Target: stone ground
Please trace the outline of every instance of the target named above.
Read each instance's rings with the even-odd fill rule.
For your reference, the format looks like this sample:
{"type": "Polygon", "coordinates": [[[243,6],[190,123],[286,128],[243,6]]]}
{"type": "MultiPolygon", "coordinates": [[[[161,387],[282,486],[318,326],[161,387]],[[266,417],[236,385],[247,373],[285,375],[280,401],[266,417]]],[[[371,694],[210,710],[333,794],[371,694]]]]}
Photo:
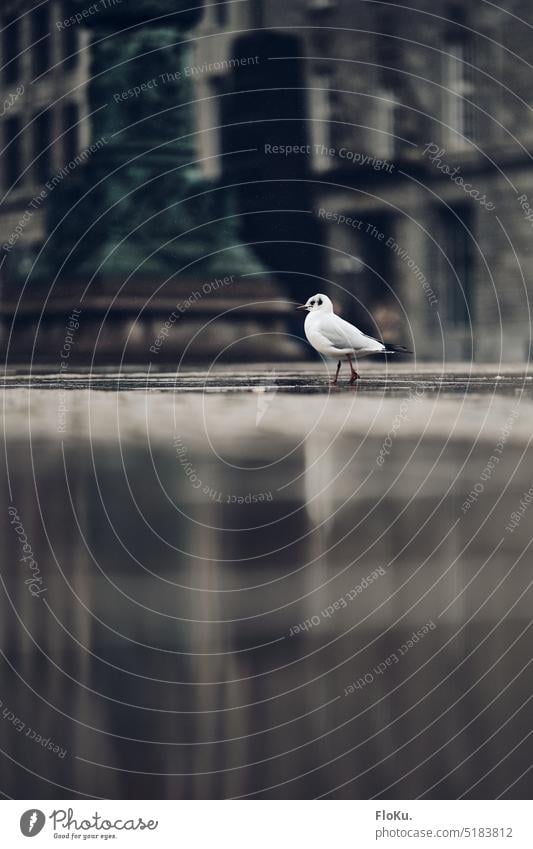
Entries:
{"type": "Polygon", "coordinates": [[[343,364],[338,386],[330,387],[335,367],[319,366],[315,363],[301,364],[263,364],[228,366],[168,369],[137,369],[133,367],[116,368],[78,369],[74,366],[61,374],[58,368],[41,366],[30,369],[10,366],[0,377],[0,385],[6,388],[46,388],[116,390],[134,390],[157,389],[178,392],[252,392],[257,388],[275,388],[278,392],[295,393],[352,393],[356,391],[366,393],[394,393],[418,386],[429,392],[448,393],[508,391],[513,392],[530,391],[533,386],[533,376],[524,365],[448,363],[444,366],[436,363],[394,364],[385,369],[382,363],[363,362],[359,367],[360,379],[355,387],[350,386],[348,366],[343,364]]]}
{"type": "Polygon", "coordinates": [[[521,368],[481,366],[361,364],[361,382],[331,389],[323,367],[270,365],[148,373],[133,369],[92,373],[9,370],[2,380],[3,467],[0,620],[3,650],[11,665],[0,662],[0,697],[14,714],[68,751],[62,761],[4,726],[10,764],[3,790],[16,798],[225,798],[250,795],[260,798],[369,798],[528,797],[531,638],[531,527],[533,500],[523,496],[532,486],[533,378],[521,368]],[[47,590],[43,598],[31,598],[9,509],[16,509],[47,590]],[[389,668],[385,663],[416,631],[426,628],[424,638],[389,668]],[[378,577],[343,607],[339,603],[375,573],[378,577]],[[346,689],[366,676],[370,684],[346,695],[346,689]]]}
{"type": "Polygon", "coordinates": [[[396,364],[385,372],[381,364],[367,363],[360,367],[361,380],[350,386],[346,367],[336,387],[331,386],[332,372],[315,365],[266,365],[218,367],[214,369],[184,369],[178,372],[101,369],[92,372],[71,370],[62,375],[42,368],[29,374],[23,369],[10,369],[2,378],[6,431],[16,434],[27,416],[32,434],[78,436],[85,434],[94,440],[111,438],[109,423],[113,422],[122,440],[149,433],[151,439],[164,440],[178,428],[191,441],[199,443],[213,425],[220,443],[233,443],[238,436],[241,450],[268,432],[271,439],[304,438],[311,432],[364,435],[383,439],[393,428],[395,441],[415,437],[461,440],[496,440],[511,411],[517,404],[521,411],[507,438],[517,444],[529,442],[533,412],[533,377],[523,367],[457,364],[441,368],[433,364],[396,364]]]}

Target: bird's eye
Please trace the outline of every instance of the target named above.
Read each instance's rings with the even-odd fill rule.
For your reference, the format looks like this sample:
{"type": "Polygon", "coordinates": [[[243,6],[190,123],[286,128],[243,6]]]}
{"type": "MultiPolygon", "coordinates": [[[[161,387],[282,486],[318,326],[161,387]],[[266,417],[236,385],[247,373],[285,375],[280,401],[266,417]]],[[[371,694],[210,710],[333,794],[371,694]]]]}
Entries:
{"type": "Polygon", "coordinates": [[[321,299],[319,300],[317,301],[319,302],[317,302],[319,306],[322,306],[323,302],[321,299]]]}
{"type": "Polygon", "coordinates": [[[315,301],[311,301],[310,304],[312,306],[316,305],[315,304],[315,301]]]}

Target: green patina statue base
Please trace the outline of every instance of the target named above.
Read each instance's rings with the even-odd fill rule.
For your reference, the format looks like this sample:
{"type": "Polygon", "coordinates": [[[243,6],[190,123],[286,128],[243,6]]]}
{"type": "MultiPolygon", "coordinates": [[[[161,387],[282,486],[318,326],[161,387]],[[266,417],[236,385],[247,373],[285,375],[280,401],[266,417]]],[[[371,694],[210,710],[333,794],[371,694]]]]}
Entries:
{"type": "MultiPolygon", "coordinates": [[[[31,276],[19,318],[30,323],[19,337],[27,342],[31,335],[35,309],[43,306],[43,318],[33,352],[40,359],[47,355],[50,338],[61,336],[58,324],[73,307],[82,309],[77,350],[89,350],[98,336],[103,360],[116,358],[127,344],[133,361],[146,361],[148,344],[178,304],[217,279],[232,278],[232,285],[217,293],[193,301],[158,359],[177,357],[204,324],[211,323],[207,343],[194,345],[195,358],[211,357],[217,348],[217,325],[222,345],[231,346],[243,334],[257,339],[258,357],[267,353],[259,340],[265,332],[283,333],[282,317],[291,311],[278,284],[273,281],[249,247],[241,245],[232,189],[203,183],[197,162],[196,135],[193,119],[194,95],[190,79],[183,72],[190,51],[189,30],[203,13],[199,2],[191,12],[188,2],[102,0],[95,13],[81,20],[91,34],[88,96],[92,143],[83,160],[54,191],[50,201],[47,242],[31,276]]],[[[280,345],[280,357],[287,359],[297,353],[298,345],[288,337],[280,345]]],[[[70,13],[84,16],[85,0],[70,0],[70,13]]]]}

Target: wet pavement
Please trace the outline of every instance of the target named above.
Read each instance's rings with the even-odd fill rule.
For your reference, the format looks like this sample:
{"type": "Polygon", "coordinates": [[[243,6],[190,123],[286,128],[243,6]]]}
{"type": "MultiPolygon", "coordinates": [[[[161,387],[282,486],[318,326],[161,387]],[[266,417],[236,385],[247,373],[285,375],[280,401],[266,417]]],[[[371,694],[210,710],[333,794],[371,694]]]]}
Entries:
{"type": "Polygon", "coordinates": [[[347,366],[343,370],[336,386],[331,385],[335,369],[308,364],[293,366],[274,364],[255,365],[253,369],[242,367],[221,366],[211,369],[178,368],[168,371],[153,369],[138,372],[134,367],[125,367],[119,370],[102,368],[64,371],[36,366],[33,370],[10,368],[0,378],[0,385],[4,388],[92,389],[105,391],[150,390],[181,392],[207,392],[211,393],[252,392],[262,388],[274,389],[278,392],[310,394],[333,392],[337,393],[358,391],[397,394],[419,385],[425,391],[459,394],[467,392],[533,392],[533,377],[526,369],[512,366],[479,366],[460,364],[453,367],[440,368],[434,364],[419,364],[414,370],[412,365],[397,366],[384,370],[382,365],[364,363],[360,368],[360,379],[355,386],[350,385],[347,366]]]}
{"type": "Polygon", "coordinates": [[[368,366],[356,388],[330,389],[324,369],[268,367],[250,373],[240,369],[170,374],[111,373],[6,375],[3,395],[4,457],[0,688],[0,729],[5,793],[18,798],[231,798],[415,798],[524,798],[530,793],[531,735],[531,557],[533,494],[531,378],[519,369],[453,369],[368,366]]]}

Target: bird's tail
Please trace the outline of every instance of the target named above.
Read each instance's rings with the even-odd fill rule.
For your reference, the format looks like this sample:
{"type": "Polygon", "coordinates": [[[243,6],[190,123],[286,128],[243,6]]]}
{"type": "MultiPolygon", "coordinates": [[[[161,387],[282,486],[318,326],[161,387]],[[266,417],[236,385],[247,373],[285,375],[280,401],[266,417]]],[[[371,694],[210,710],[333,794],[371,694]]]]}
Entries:
{"type": "Polygon", "coordinates": [[[395,353],[408,354],[412,354],[412,351],[403,346],[385,343],[385,349],[384,353],[395,353]]]}

